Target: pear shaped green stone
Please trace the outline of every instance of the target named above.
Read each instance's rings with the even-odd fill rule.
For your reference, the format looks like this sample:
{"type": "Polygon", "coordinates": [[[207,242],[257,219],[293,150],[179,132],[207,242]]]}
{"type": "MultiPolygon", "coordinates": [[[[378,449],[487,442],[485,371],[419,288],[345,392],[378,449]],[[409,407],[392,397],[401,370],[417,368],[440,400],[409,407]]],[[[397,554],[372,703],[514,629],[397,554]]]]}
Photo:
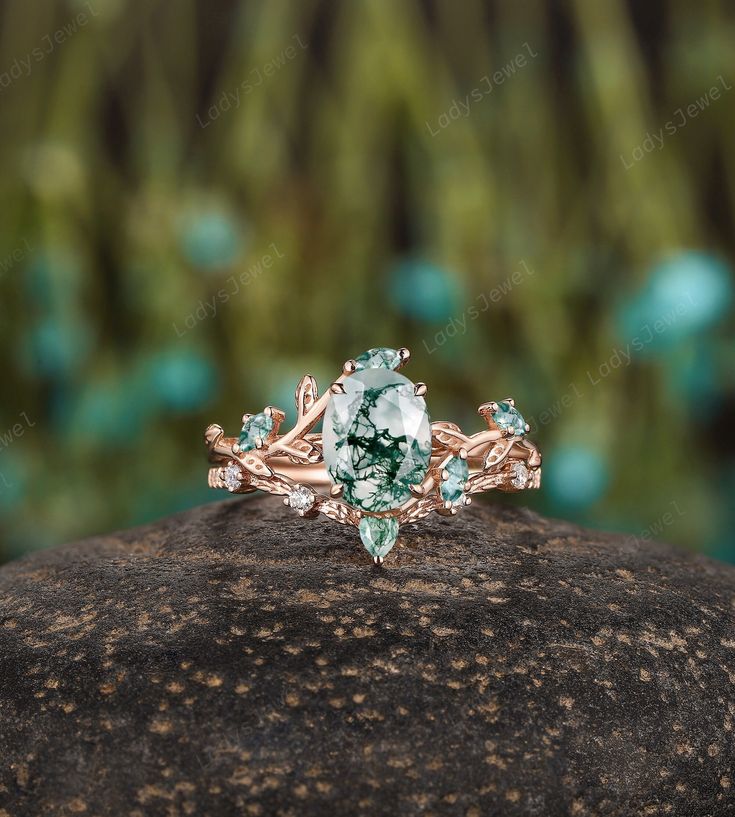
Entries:
{"type": "Polygon", "coordinates": [[[370,349],[355,358],[356,367],[355,371],[360,371],[371,368],[381,368],[393,370],[397,369],[402,363],[400,354],[397,350],[384,347],[378,347],[370,349]]]}
{"type": "Polygon", "coordinates": [[[367,551],[374,557],[384,557],[391,550],[397,539],[399,524],[395,517],[373,517],[365,516],[360,520],[359,529],[361,540],[367,551]]]}

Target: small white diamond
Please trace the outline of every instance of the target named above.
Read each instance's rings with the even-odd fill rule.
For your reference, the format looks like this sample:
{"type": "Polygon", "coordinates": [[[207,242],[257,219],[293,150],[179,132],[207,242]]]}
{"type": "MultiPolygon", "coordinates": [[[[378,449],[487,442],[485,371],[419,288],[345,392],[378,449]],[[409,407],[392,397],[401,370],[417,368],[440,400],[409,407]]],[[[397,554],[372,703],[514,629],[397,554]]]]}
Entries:
{"type": "Polygon", "coordinates": [[[513,475],[511,481],[512,486],[517,489],[522,489],[526,487],[528,479],[528,470],[524,463],[520,462],[515,462],[512,467],[512,471],[513,475]]]}
{"type": "Polygon", "coordinates": [[[224,474],[224,481],[225,485],[230,492],[234,492],[240,487],[242,480],[242,476],[240,468],[235,462],[230,462],[226,468],[224,474]]]}
{"type": "Polygon", "coordinates": [[[304,513],[310,510],[314,504],[315,498],[313,491],[306,486],[302,485],[297,485],[289,494],[289,504],[293,509],[304,513]]]}

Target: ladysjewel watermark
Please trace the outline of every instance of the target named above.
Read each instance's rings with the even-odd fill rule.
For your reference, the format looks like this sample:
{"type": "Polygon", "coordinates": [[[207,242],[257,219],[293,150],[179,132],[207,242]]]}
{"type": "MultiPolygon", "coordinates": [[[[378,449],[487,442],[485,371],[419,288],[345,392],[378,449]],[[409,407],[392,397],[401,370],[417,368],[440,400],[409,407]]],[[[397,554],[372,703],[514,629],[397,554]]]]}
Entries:
{"type": "Polygon", "coordinates": [[[620,153],[621,162],[627,171],[653,151],[662,150],[666,138],[673,136],[712,104],[720,99],[722,92],[728,92],[734,87],[727,82],[721,74],[717,78],[718,83],[710,87],[707,92],[685,107],[681,107],[676,110],[672,118],[656,131],[646,133],[643,141],[631,151],[630,161],[620,153]]]}
{"type": "Polygon", "coordinates": [[[473,105],[477,104],[490,95],[495,88],[503,84],[528,64],[529,60],[537,57],[538,53],[534,51],[528,43],[524,42],[522,47],[526,51],[521,51],[501,68],[492,73],[483,76],[477,86],[463,97],[453,99],[447,110],[438,116],[435,129],[428,120],[424,123],[432,137],[437,135],[455,121],[468,116],[473,105]]]}

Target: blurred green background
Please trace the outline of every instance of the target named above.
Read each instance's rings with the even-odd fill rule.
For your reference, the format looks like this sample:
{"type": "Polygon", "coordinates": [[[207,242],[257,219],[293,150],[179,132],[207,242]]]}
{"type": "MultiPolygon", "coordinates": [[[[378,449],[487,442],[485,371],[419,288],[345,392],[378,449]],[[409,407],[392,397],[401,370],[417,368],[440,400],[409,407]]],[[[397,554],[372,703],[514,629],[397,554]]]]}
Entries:
{"type": "Polygon", "coordinates": [[[411,347],[410,378],[428,381],[431,415],[479,431],[478,403],[512,395],[546,457],[543,491],[519,498],[543,512],[645,537],[655,535],[735,562],[733,239],[735,176],[735,16],[728,2],[583,0],[511,2],[380,0],[238,2],[234,1],[6,0],[0,7],[0,331],[3,351],[0,450],[0,558],[148,520],[219,497],[207,489],[203,428],[215,420],[236,434],[241,414],[273,403],[293,413],[293,388],[307,370],[325,387],[346,358],[375,345],[411,347]]]}

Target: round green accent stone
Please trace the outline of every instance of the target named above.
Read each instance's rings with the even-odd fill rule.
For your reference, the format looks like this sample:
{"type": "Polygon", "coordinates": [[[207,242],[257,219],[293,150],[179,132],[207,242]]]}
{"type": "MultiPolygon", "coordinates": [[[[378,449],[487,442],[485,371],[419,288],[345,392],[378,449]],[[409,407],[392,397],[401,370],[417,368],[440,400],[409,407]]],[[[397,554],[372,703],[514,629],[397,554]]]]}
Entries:
{"type": "Polygon", "coordinates": [[[498,403],[498,408],[493,417],[494,422],[503,431],[511,431],[516,436],[523,436],[526,432],[526,423],[522,415],[510,403],[503,401],[498,403]]]}
{"type": "Polygon", "coordinates": [[[465,492],[464,486],[469,477],[469,467],[467,461],[457,456],[455,456],[445,464],[444,468],[449,474],[448,478],[441,483],[440,491],[442,499],[450,502],[454,505],[460,502],[465,492]]]}
{"type": "Polygon", "coordinates": [[[397,539],[399,524],[396,518],[390,517],[364,517],[360,520],[359,529],[362,542],[367,551],[374,557],[384,557],[391,550],[397,539]]]}
{"type": "Polygon", "coordinates": [[[401,358],[399,352],[393,349],[383,347],[379,347],[368,350],[355,358],[356,367],[356,371],[360,371],[372,368],[381,368],[393,370],[397,369],[401,364],[401,358]]]}
{"type": "Polygon", "coordinates": [[[386,369],[366,369],[343,380],[344,394],[332,394],[324,418],[322,443],[324,460],[330,477],[335,484],[343,486],[343,498],[349,504],[367,511],[376,512],[397,508],[411,496],[410,486],[422,482],[427,472],[431,456],[431,427],[424,399],[414,393],[414,384],[402,375],[386,369]]]}
{"type": "Polygon", "coordinates": [[[273,428],[274,424],[273,417],[261,412],[249,418],[242,427],[238,442],[241,451],[245,452],[256,448],[258,439],[265,440],[273,428]]]}

